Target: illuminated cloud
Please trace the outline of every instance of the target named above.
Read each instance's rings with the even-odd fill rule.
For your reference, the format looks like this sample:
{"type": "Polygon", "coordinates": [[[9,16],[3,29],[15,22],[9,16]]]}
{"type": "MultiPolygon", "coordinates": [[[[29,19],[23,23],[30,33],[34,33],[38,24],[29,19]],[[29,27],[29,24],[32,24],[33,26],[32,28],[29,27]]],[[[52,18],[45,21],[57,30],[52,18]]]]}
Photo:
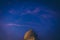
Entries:
{"type": "Polygon", "coordinates": [[[8,13],[13,14],[17,14],[17,11],[13,9],[12,9],[8,11],[10,12],[8,13]]]}
{"type": "Polygon", "coordinates": [[[39,13],[40,12],[40,8],[36,8],[33,10],[29,10],[29,9],[24,11],[23,9],[23,13],[22,11],[21,16],[23,15],[30,14],[34,15],[39,13]]]}
{"type": "Polygon", "coordinates": [[[32,12],[32,13],[36,13],[40,12],[40,9],[39,8],[35,8],[32,12]]]}
{"type": "Polygon", "coordinates": [[[7,27],[10,27],[15,26],[20,27],[24,26],[28,26],[29,28],[29,25],[23,25],[11,23],[7,23],[9,24],[3,24],[7,27]]]}
{"type": "Polygon", "coordinates": [[[9,23],[4,25],[8,26],[22,26],[22,25],[11,23],[9,23]]]}
{"type": "Polygon", "coordinates": [[[27,10],[26,13],[33,13],[29,10],[27,10]]]}
{"type": "Polygon", "coordinates": [[[39,16],[45,18],[50,18],[54,16],[43,14],[39,16]]]}

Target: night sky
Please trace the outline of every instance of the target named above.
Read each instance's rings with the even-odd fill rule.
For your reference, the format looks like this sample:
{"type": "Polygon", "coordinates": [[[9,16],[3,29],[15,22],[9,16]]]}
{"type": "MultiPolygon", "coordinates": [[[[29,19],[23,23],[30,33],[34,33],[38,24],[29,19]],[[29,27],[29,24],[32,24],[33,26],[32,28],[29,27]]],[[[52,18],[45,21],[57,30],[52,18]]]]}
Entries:
{"type": "Polygon", "coordinates": [[[39,0],[28,0],[30,1],[24,0],[0,0],[0,40],[24,40],[24,35],[28,30],[32,29],[38,36],[36,36],[40,39],[38,40],[60,40],[60,26],[59,28],[60,24],[59,26],[60,21],[59,23],[60,15],[59,17],[60,10],[59,9],[60,5],[59,7],[59,1],[57,0],[48,0],[50,1],[46,0],[41,0],[43,1],[39,0]]]}

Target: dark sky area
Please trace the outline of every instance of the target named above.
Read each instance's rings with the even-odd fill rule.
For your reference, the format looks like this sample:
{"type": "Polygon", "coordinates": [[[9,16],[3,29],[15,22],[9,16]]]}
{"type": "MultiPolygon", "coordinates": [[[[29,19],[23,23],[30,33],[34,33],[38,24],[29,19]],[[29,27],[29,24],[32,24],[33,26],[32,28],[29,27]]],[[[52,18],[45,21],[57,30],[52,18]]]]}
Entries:
{"type": "Polygon", "coordinates": [[[60,7],[59,9],[60,5],[60,1],[58,0],[27,0],[29,1],[25,0],[0,0],[0,40],[24,40],[24,36],[25,32],[31,29],[39,36],[36,36],[40,39],[38,40],[60,40],[60,27],[59,22],[60,24],[59,20],[60,22],[60,7]]]}

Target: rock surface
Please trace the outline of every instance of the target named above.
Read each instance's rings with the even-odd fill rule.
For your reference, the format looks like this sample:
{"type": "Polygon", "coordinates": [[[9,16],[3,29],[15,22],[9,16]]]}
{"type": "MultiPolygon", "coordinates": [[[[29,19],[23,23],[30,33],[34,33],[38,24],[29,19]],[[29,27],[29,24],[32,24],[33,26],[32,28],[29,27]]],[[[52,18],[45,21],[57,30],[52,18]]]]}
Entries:
{"type": "Polygon", "coordinates": [[[36,40],[36,38],[34,32],[32,30],[28,30],[25,34],[24,36],[24,40],[36,40]]]}

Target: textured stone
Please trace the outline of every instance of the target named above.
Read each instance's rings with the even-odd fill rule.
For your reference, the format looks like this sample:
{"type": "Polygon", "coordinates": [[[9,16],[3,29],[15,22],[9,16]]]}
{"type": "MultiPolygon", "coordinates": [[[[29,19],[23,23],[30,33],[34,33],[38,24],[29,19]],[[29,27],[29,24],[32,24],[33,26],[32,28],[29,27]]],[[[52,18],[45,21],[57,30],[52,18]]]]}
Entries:
{"type": "Polygon", "coordinates": [[[34,32],[32,30],[28,30],[25,34],[24,36],[24,40],[36,40],[36,38],[34,32]]]}

